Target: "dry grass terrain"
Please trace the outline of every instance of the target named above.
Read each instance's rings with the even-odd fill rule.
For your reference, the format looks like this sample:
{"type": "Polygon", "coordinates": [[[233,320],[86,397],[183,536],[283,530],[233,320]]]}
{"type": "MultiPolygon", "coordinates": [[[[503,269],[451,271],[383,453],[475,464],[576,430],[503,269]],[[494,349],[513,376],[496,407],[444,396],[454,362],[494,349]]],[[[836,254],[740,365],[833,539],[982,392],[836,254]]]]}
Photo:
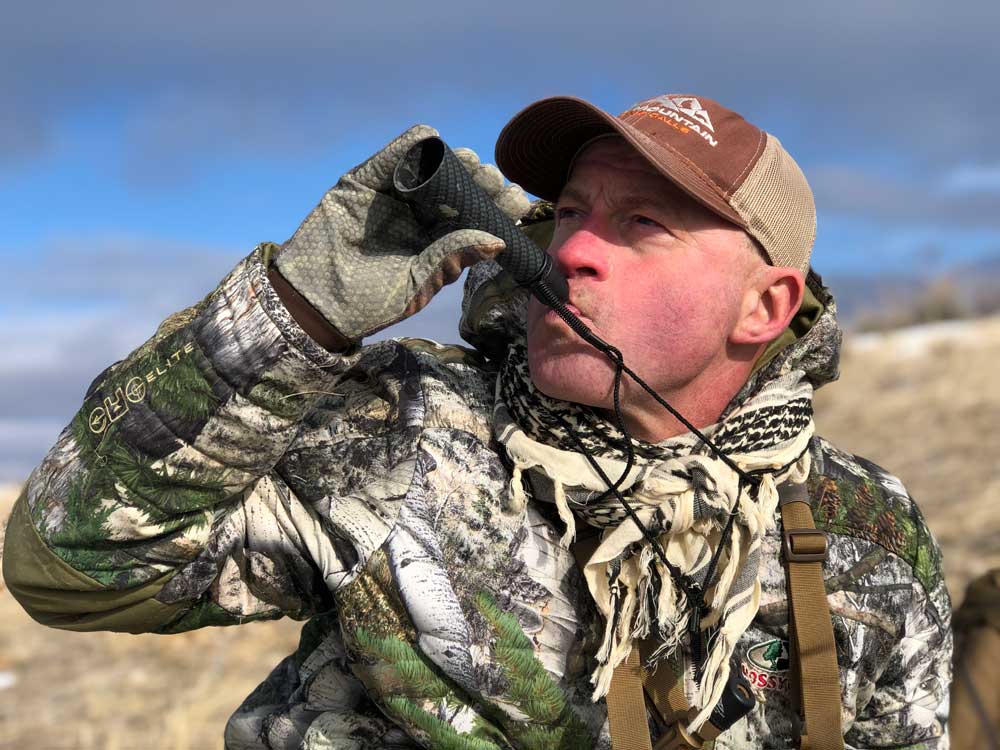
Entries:
{"type": "MultiPolygon", "coordinates": [[[[109,633],[74,633],[42,627],[29,618],[0,582],[0,750],[205,750],[222,747],[222,732],[228,716],[282,658],[295,649],[301,624],[290,620],[255,623],[233,628],[210,628],[174,636],[136,635],[109,633]]],[[[0,500],[4,523],[15,497],[14,488],[5,488],[0,500]]]]}
{"type": "MultiPolygon", "coordinates": [[[[278,661],[294,647],[300,625],[290,621],[253,624],[239,628],[215,628],[171,637],[65,633],[36,626],[0,584],[0,750],[189,750],[221,747],[221,733],[228,715],[278,661]]],[[[1000,390],[992,379],[1000,357],[1000,318],[859,337],[844,356],[842,381],[817,395],[819,431],[845,448],[868,457],[899,475],[917,499],[944,549],[948,582],[956,601],[970,577],[1000,564],[1000,472],[996,460],[1000,452],[1000,390]]],[[[0,494],[0,512],[4,519],[13,500],[14,487],[0,494]]]]}

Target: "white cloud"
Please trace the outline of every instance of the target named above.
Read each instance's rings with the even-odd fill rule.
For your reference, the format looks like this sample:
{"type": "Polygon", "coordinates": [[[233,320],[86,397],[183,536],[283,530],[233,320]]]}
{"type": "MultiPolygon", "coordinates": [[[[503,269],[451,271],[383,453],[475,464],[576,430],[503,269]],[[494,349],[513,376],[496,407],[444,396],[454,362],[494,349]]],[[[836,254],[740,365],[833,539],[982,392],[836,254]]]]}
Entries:
{"type": "Polygon", "coordinates": [[[957,0],[942,14],[934,4],[853,0],[832,4],[775,2],[667,5],[649,0],[627,0],[611,14],[606,2],[536,3],[514,0],[502,6],[443,0],[432,5],[397,2],[298,4],[291,6],[247,0],[236,11],[228,4],[102,2],[95,5],[56,0],[46,4],[12,4],[0,29],[0,90],[11,91],[5,115],[13,121],[50,125],[53,119],[95,104],[103,111],[123,104],[132,113],[129,140],[139,153],[135,166],[179,167],[180,159],[212,158],[217,148],[252,158],[294,151],[317,133],[363,132],[382,121],[404,122],[409,113],[460,109],[477,118],[490,117],[546,94],[569,93],[598,97],[610,109],[664,91],[690,90],[726,101],[780,135],[787,144],[819,149],[915,150],[938,163],[955,163],[955,156],[1000,158],[1000,142],[995,138],[1000,99],[988,96],[999,58],[995,37],[1000,11],[996,2],[957,0]]]}
{"type": "Polygon", "coordinates": [[[17,483],[24,481],[33,468],[41,461],[69,420],[61,420],[41,418],[31,419],[18,419],[0,418],[0,484],[17,483]]]}
{"type": "Polygon", "coordinates": [[[993,193],[1000,192],[1000,164],[987,165],[979,164],[966,164],[958,167],[946,174],[942,183],[944,190],[954,193],[988,192],[993,193]]]}
{"type": "Polygon", "coordinates": [[[6,260],[7,292],[0,303],[4,324],[0,329],[0,418],[22,420],[54,419],[65,425],[79,406],[88,386],[98,374],[148,339],[166,316],[195,302],[211,291],[236,263],[241,255],[133,236],[77,236],[51,239],[38,248],[29,248],[6,260]]]}
{"type": "Polygon", "coordinates": [[[124,167],[126,179],[133,185],[162,187],[168,183],[180,184],[188,182],[199,169],[211,169],[221,161],[250,155],[281,154],[282,158],[300,158],[321,148],[325,152],[336,145],[338,131],[330,128],[328,117],[315,116],[310,118],[298,116],[306,105],[316,114],[324,108],[320,101],[295,102],[301,94],[293,90],[258,91],[242,89],[239,94],[206,86],[166,89],[132,111],[125,123],[125,140],[124,167]]]}
{"type": "MultiPolygon", "coordinates": [[[[238,253],[224,253],[203,248],[181,247],[145,237],[78,237],[50,240],[37,252],[24,252],[10,262],[7,273],[12,282],[0,308],[5,316],[0,331],[0,425],[0,482],[21,481],[43,456],[80,405],[87,388],[98,374],[148,339],[166,316],[196,301],[214,288],[241,257],[238,253]]],[[[371,342],[391,336],[416,336],[451,343],[461,342],[457,332],[463,279],[445,288],[421,313],[370,338],[371,342]]]]}
{"type": "Polygon", "coordinates": [[[1000,230],[1000,212],[996,212],[996,196],[985,192],[960,193],[942,188],[940,178],[930,173],[924,176],[912,176],[905,180],[865,169],[842,165],[828,164],[810,170],[808,178],[816,199],[817,209],[821,217],[836,215],[862,217],[889,224],[925,226],[951,226],[957,231],[965,229],[1000,230]]]}
{"type": "Polygon", "coordinates": [[[120,357],[140,344],[152,334],[160,320],[140,309],[121,307],[111,311],[85,310],[73,312],[62,312],[42,309],[28,310],[5,316],[5,325],[0,330],[0,349],[5,353],[0,362],[0,377],[20,373],[73,369],[103,361],[109,357],[120,357]]]}
{"type": "Polygon", "coordinates": [[[6,261],[5,274],[11,284],[0,305],[7,304],[17,308],[29,305],[33,307],[82,305],[92,310],[126,305],[163,317],[179,308],[192,304],[211,291],[245,253],[125,234],[75,234],[51,236],[35,248],[26,248],[6,261]]]}

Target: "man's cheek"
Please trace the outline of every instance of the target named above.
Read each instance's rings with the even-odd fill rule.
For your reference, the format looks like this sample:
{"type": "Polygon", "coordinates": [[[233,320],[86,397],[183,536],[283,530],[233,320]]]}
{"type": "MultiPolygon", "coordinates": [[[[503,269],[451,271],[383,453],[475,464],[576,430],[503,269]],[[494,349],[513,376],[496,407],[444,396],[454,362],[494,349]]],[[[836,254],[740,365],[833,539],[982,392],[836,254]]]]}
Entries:
{"type": "Polygon", "coordinates": [[[526,312],[526,331],[529,348],[543,348],[552,342],[554,336],[556,336],[558,324],[554,325],[552,321],[547,320],[546,316],[550,309],[532,298],[529,302],[526,312]]]}
{"type": "Polygon", "coordinates": [[[531,330],[543,314],[545,308],[541,304],[534,296],[529,296],[526,312],[526,321],[528,329],[531,330]]]}

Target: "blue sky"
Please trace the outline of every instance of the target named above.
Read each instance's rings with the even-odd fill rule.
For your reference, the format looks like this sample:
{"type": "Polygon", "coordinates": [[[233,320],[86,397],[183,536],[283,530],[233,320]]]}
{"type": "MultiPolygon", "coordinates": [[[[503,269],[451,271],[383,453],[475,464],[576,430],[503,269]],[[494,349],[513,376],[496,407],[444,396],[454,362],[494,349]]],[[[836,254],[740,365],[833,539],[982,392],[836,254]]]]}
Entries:
{"type": "MultiPolygon", "coordinates": [[[[0,366],[0,481],[19,481],[35,465],[73,413],[92,377],[146,339],[163,317],[205,295],[258,241],[283,241],[339,175],[414,122],[433,124],[453,146],[468,146],[488,158],[502,124],[532,100],[555,93],[582,96],[614,112],[659,93],[694,93],[717,99],[778,136],[799,162],[814,188],[820,218],[813,266],[826,275],[893,273],[1000,256],[1000,99],[995,92],[1000,4],[984,2],[746,2],[488,3],[273,3],[215,2],[12,4],[0,29],[0,218],[2,259],[13,282],[0,300],[4,360],[0,366]]],[[[391,332],[454,340],[458,289],[448,289],[430,308],[391,332]]]]}

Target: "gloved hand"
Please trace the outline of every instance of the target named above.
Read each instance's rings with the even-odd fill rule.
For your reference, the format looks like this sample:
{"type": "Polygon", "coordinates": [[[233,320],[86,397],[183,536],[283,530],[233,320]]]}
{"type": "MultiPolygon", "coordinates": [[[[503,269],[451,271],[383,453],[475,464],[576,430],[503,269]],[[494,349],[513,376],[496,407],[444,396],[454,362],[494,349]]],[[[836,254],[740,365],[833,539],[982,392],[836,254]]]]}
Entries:
{"type": "MultiPolygon", "coordinates": [[[[457,279],[464,268],[481,260],[495,258],[506,246],[502,240],[486,232],[472,229],[457,230],[434,241],[416,220],[408,205],[396,196],[392,186],[392,176],[398,160],[418,141],[438,134],[426,125],[415,125],[356,168],[345,174],[326,194],[278,253],[275,264],[279,273],[350,345],[417,312],[445,285],[457,279]]],[[[465,148],[454,152],[475,180],[508,216],[517,221],[529,208],[529,200],[517,185],[506,185],[497,167],[480,163],[475,153],[465,148]]]]}

